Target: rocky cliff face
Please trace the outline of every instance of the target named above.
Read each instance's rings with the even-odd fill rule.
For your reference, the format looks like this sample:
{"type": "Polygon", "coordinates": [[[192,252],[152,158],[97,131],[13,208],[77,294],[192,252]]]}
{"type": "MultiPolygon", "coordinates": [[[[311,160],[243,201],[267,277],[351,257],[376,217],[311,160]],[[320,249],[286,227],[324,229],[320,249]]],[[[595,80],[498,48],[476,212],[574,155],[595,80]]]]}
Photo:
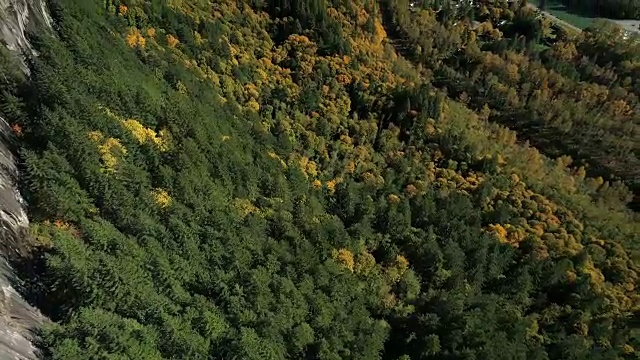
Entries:
{"type": "Polygon", "coordinates": [[[8,123],[0,116],[0,359],[36,359],[36,351],[31,341],[31,331],[43,323],[44,317],[20,296],[16,290],[19,283],[13,270],[6,260],[10,253],[21,247],[27,234],[28,222],[22,198],[16,189],[17,171],[15,159],[8,146],[11,141],[11,132],[8,123]]]}
{"type": "MultiPolygon", "coordinates": [[[[17,189],[18,172],[15,157],[11,150],[13,135],[7,120],[0,117],[0,312],[0,359],[34,359],[38,357],[32,342],[32,330],[43,324],[44,317],[23,299],[16,290],[19,285],[19,281],[6,259],[15,251],[24,246],[28,227],[28,220],[25,210],[25,204],[17,189]]],[[[50,27],[51,21],[43,0],[0,0],[0,43],[13,52],[20,60],[24,72],[28,74],[28,69],[24,60],[30,56],[36,56],[26,36],[28,31],[50,27]]]]}
{"type": "MultiPolygon", "coordinates": [[[[36,55],[30,45],[26,35],[28,31],[32,31],[43,27],[50,27],[52,21],[46,9],[44,0],[0,0],[0,41],[10,50],[15,52],[17,56],[23,57],[36,55]]],[[[23,70],[28,71],[23,61],[23,70]]]]}

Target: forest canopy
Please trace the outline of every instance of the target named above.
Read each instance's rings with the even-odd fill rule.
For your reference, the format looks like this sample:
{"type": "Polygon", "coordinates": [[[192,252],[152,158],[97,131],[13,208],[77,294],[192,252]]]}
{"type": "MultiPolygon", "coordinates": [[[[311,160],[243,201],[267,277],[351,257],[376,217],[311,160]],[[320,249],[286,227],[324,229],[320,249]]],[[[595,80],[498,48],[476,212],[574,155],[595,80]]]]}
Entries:
{"type": "Polygon", "coordinates": [[[520,3],[507,1],[452,2],[392,0],[199,0],[49,0],[55,31],[33,33],[32,41],[39,56],[30,61],[30,77],[21,76],[4,51],[0,63],[0,114],[11,121],[22,166],[21,191],[30,207],[30,253],[12,259],[26,283],[25,295],[53,321],[39,332],[45,359],[534,359],[637,359],[640,355],[640,217],[628,207],[639,193],[640,145],[640,41],[603,21],[579,34],[570,34],[520,3]]]}

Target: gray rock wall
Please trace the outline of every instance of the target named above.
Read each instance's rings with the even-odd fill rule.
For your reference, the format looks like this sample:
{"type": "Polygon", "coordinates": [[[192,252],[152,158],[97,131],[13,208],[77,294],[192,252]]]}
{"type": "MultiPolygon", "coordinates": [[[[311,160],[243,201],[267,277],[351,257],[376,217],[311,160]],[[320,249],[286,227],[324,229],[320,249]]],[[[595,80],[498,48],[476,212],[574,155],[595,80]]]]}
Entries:
{"type": "Polygon", "coordinates": [[[29,224],[22,198],[17,190],[17,179],[18,175],[15,158],[8,147],[12,134],[9,124],[0,116],[0,359],[37,359],[36,350],[32,343],[32,330],[40,326],[45,320],[38,310],[28,304],[15,289],[19,282],[13,270],[6,259],[12,253],[23,247],[26,239],[29,224]]]}
{"type": "MultiPolygon", "coordinates": [[[[37,55],[33,50],[26,36],[28,31],[44,27],[51,27],[52,21],[47,11],[44,0],[0,0],[0,42],[10,50],[15,52],[20,57],[37,55]]],[[[23,61],[23,70],[27,72],[27,69],[23,61]]]]}
{"type": "MultiPolygon", "coordinates": [[[[33,331],[46,321],[39,311],[27,303],[16,290],[20,282],[6,259],[25,246],[29,224],[24,202],[17,189],[18,171],[15,158],[10,145],[14,138],[9,124],[10,119],[6,120],[0,117],[0,359],[37,359],[38,355],[33,343],[33,331]]],[[[24,72],[29,74],[24,59],[28,56],[37,56],[29,43],[26,35],[27,31],[50,27],[51,21],[43,1],[39,0],[0,0],[0,44],[4,45],[20,59],[24,72]]]]}

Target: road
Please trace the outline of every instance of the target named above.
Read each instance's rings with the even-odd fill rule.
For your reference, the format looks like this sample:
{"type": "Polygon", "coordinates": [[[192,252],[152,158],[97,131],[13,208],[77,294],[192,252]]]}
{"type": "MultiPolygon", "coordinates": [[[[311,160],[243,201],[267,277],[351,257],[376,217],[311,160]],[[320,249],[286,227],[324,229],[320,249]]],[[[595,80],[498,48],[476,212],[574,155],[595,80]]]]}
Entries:
{"type": "Polygon", "coordinates": [[[613,21],[617,23],[617,24],[621,26],[628,31],[640,32],[640,27],[639,29],[640,24],[640,20],[612,20],[614,19],[610,20],[613,21]]]}

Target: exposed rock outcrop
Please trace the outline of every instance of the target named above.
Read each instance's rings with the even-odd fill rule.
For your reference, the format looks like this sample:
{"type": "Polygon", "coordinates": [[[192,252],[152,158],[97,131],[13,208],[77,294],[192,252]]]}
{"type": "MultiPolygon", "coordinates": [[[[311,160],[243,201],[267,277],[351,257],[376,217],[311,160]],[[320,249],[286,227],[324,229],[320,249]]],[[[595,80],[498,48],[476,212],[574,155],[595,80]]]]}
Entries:
{"type": "MultiPolygon", "coordinates": [[[[36,55],[29,42],[27,37],[27,33],[43,27],[51,27],[52,21],[46,9],[44,0],[0,0],[0,42],[4,44],[8,49],[16,53],[20,57],[36,55]]],[[[22,63],[24,71],[29,71],[23,61],[22,63]]]]}
{"type": "Polygon", "coordinates": [[[7,260],[17,249],[23,247],[27,235],[28,221],[23,201],[18,191],[16,182],[18,173],[15,163],[15,159],[8,146],[12,133],[8,124],[4,119],[0,117],[0,291],[0,359],[37,359],[36,350],[32,343],[32,330],[41,325],[45,319],[38,310],[29,305],[18,293],[15,288],[19,282],[13,270],[7,260]]]}
{"type": "MultiPolygon", "coordinates": [[[[14,271],[7,261],[18,249],[23,247],[26,240],[29,222],[25,210],[25,204],[17,189],[18,173],[15,157],[11,150],[11,144],[14,136],[7,120],[0,117],[0,312],[0,359],[34,359],[38,358],[36,349],[32,342],[32,330],[38,327],[46,320],[38,310],[28,304],[16,290],[19,283],[14,271]]],[[[50,27],[51,21],[43,1],[39,0],[0,0],[0,43],[8,48],[20,61],[23,71],[28,74],[28,69],[24,60],[28,57],[37,55],[30,45],[27,36],[27,32],[50,27]]]]}

